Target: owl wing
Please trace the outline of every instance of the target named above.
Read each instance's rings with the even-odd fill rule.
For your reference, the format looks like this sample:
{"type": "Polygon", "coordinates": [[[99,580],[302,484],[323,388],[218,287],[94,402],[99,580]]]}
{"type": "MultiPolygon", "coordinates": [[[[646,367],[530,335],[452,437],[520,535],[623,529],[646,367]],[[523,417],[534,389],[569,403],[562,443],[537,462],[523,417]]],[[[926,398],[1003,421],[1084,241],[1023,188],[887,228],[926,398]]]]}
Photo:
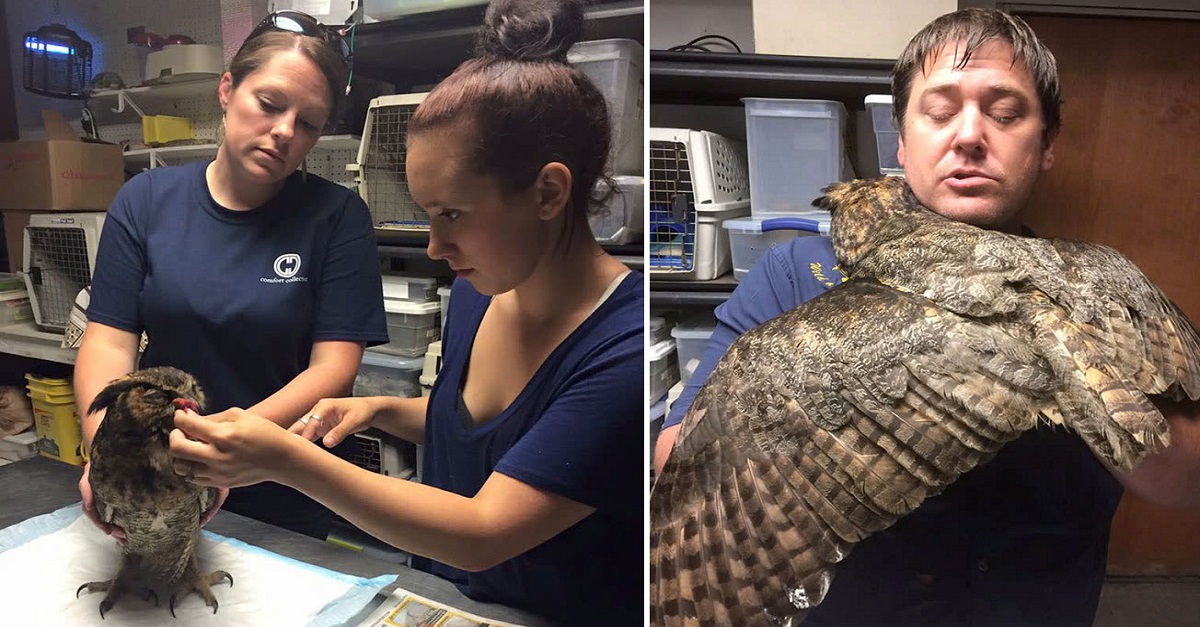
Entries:
{"type": "Polygon", "coordinates": [[[1052,248],[1061,260],[1062,275],[1071,288],[1061,299],[1071,315],[1106,352],[1123,375],[1132,380],[1140,392],[1147,394],[1162,394],[1174,399],[1200,399],[1200,340],[1196,328],[1183,312],[1127,258],[1112,248],[1098,244],[1062,239],[1039,240],[1052,248]]]}
{"type": "Polygon", "coordinates": [[[768,625],[787,617],[800,617],[824,598],[835,567],[858,540],[887,527],[966,472],[989,460],[1001,446],[1032,426],[1051,400],[1051,369],[1022,342],[1001,330],[951,313],[922,297],[868,281],[852,280],[740,337],[731,347],[696,398],[651,497],[651,607],[653,624],[768,625]]]}

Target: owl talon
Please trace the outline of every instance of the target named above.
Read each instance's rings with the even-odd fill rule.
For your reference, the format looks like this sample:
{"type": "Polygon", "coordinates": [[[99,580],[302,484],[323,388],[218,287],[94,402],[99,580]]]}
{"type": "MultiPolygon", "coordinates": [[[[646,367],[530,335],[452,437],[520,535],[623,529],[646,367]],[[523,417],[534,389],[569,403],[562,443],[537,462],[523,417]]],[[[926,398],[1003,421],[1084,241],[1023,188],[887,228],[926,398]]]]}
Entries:
{"type": "Polygon", "coordinates": [[[149,588],[145,588],[141,596],[142,599],[148,602],[152,600],[156,608],[159,607],[159,599],[157,594],[154,590],[149,588]]]}
{"type": "Polygon", "coordinates": [[[103,621],[105,618],[105,613],[111,610],[114,605],[112,602],[105,598],[99,605],[99,612],[103,621]]]}

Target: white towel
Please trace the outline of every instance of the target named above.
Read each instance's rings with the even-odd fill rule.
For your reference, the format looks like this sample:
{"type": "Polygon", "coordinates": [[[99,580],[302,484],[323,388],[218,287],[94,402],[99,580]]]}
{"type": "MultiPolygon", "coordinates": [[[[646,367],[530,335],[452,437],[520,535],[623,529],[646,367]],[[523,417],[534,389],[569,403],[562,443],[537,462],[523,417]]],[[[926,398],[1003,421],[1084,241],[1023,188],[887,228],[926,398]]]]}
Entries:
{"type": "Polygon", "coordinates": [[[222,583],[212,588],[220,606],[216,614],[194,593],[179,599],[173,619],[168,609],[169,595],[161,596],[159,608],[130,592],[120,598],[102,621],[98,608],[105,594],[82,592],[77,600],[74,593],[82,583],[112,579],[120,561],[118,544],[93,526],[76,505],[0,530],[0,573],[6,573],[0,586],[0,625],[58,624],[85,627],[184,625],[192,626],[341,625],[361,611],[380,590],[395,579],[395,574],[368,579],[346,575],[272,553],[237,540],[202,531],[199,553],[201,571],[225,570],[233,576],[234,586],[222,583]]]}

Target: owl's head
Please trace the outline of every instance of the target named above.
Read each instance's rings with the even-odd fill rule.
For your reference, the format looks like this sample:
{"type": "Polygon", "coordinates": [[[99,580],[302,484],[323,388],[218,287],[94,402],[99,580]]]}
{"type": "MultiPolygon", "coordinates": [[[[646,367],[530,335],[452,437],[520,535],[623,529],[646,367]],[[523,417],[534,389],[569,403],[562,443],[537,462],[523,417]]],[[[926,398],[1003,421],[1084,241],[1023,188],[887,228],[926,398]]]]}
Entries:
{"type": "Polygon", "coordinates": [[[93,413],[102,409],[110,409],[108,420],[112,417],[111,407],[120,405],[127,411],[121,412],[144,428],[173,428],[173,418],[178,399],[184,400],[184,405],[202,408],[205,402],[204,393],[193,376],[176,368],[164,366],[138,370],[112,382],[97,395],[88,411],[93,413]]]}
{"type": "Polygon", "coordinates": [[[812,202],[814,206],[828,210],[831,214],[831,239],[842,269],[851,277],[856,263],[881,244],[909,232],[925,216],[935,215],[919,202],[903,177],[883,177],[834,183],[823,190],[823,195],[812,202]]]}

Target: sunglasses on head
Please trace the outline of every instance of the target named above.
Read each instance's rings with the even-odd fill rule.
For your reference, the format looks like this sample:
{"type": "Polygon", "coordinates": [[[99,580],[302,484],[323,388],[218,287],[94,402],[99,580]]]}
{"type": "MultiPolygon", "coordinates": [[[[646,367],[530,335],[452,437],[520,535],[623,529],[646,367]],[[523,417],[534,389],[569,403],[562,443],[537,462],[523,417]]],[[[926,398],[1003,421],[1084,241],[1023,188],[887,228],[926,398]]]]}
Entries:
{"type": "MultiPolygon", "coordinates": [[[[353,31],[356,24],[339,27],[324,25],[308,14],[291,10],[282,10],[270,14],[259,23],[246,39],[243,45],[264,33],[273,31],[290,32],[323,40],[339,53],[349,69],[353,74],[353,31]]],[[[350,92],[349,81],[346,88],[346,94],[350,92]]]]}

